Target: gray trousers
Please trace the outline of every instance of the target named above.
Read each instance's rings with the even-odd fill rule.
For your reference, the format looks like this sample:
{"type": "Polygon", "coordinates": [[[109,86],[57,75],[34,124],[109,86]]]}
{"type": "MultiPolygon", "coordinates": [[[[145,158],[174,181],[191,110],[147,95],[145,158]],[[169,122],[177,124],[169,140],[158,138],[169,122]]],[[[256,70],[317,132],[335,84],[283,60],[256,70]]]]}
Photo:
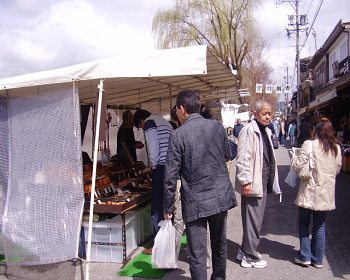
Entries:
{"type": "Polygon", "coordinates": [[[210,230],[210,236],[212,256],[212,269],[213,271],[210,280],[222,280],[226,279],[227,242],[226,235],[227,215],[227,211],[207,217],[203,217],[191,222],[186,223],[186,229],[188,241],[189,259],[191,279],[196,280],[207,280],[207,274],[207,243],[208,237],[207,229],[208,223],[210,230]]]}
{"type": "MultiPolygon", "coordinates": [[[[184,222],[182,218],[182,210],[180,194],[181,182],[179,179],[177,182],[177,187],[175,196],[175,200],[174,219],[173,224],[175,228],[175,240],[176,254],[177,258],[178,258],[181,247],[181,239],[183,235],[184,229],[185,231],[185,226],[184,222]]],[[[211,246],[209,229],[207,228],[208,232],[207,239],[207,268],[208,268],[212,267],[211,246]]]]}
{"type": "Polygon", "coordinates": [[[177,182],[177,186],[175,196],[175,202],[174,217],[174,221],[173,223],[175,228],[175,232],[176,236],[175,237],[176,255],[178,258],[181,247],[181,239],[184,231],[185,225],[182,218],[182,209],[180,195],[181,182],[179,179],[177,182]]]}
{"type": "Polygon", "coordinates": [[[262,198],[241,196],[241,215],[242,219],[243,235],[241,247],[242,252],[251,260],[261,260],[257,253],[257,248],[259,244],[260,240],[260,231],[262,226],[264,214],[266,203],[266,199],[267,193],[265,188],[262,198]]]}

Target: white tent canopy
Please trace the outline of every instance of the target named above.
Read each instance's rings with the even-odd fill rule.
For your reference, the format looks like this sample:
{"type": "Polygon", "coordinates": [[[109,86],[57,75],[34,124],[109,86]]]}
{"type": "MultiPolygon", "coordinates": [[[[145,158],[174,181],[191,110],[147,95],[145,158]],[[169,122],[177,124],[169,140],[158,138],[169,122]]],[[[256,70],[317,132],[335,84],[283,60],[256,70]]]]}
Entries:
{"type": "MultiPolygon", "coordinates": [[[[178,92],[183,89],[198,90],[206,98],[214,96],[219,98],[229,93],[234,94],[237,80],[230,70],[204,46],[191,47],[156,51],[146,55],[138,54],[130,56],[123,54],[113,58],[80,64],[64,68],[13,77],[0,80],[0,139],[3,144],[0,148],[1,159],[0,164],[0,227],[4,236],[9,237],[9,241],[5,245],[5,255],[15,257],[19,254],[23,264],[34,264],[55,262],[65,260],[74,256],[77,250],[80,221],[84,200],[81,190],[83,184],[81,150],[79,103],[95,103],[99,84],[99,104],[106,94],[106,104],[115,105],[132,106],[155,100],[170,100],[169,105],[178,92]],[[21,245],[17,250],[12,250],[12,244],[21,245]],[[39,215],[52,218],[43,218],[39,215]]],[[[95,188],[97,148],[101,110],[101,103],[97,111],[97,123],[94,154],[94,163],[92,181],[92,194],[95,188]]],[[[90,203],[88,261],[91,242],[91,230],[93,207],[93,196],[90,203]]]]}
{"type": "Polygon", "coordinates": [[[223,94],[222,90],[230,89],[231,96],[236,84],[236,78],[232,73],[218,58],[213,55],[205,45],[182,48],[161,50],[154,51],[147,55],[141,54],[134,54],[130,55],[121,54],[115,57],[48,71],[33,73],[0,80],[0,94],[7,89],[24,88],[75,82],[82,103],[95,103],[97,88],[100,79],[104,79],[104,89],[107,94],[107,103],[111,104],[132,106],[158,99],[167,99],[176,95],[179,90],[186,89],[199,90],[201,94],[223,94]]]}

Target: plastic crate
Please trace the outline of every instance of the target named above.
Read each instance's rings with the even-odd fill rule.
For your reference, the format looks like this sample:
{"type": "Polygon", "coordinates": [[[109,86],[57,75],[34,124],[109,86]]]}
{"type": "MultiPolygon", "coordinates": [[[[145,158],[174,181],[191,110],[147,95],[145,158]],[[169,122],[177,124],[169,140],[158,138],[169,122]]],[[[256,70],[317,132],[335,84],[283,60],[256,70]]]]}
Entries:
{"type": "Polygon", "coordinates": [[[151,237],[153,231],[152,227],[151,214],[151,205],[150,203],[146,205],[137,209],[135,214],[135,218],[136,232],[137,245],[142,245],[145,241],[151,237]]]}
{"type": "Polygon", "coordinates": [[[153,233],[153,229],[151,215],[151,204],[149,204],[143,208],[142,215],[142,228],[141,226],[142,232],[142,238],[143,242],[147,240],[151,237],[153,233]]]}
{"type": "MultiPolygon", "coordinates": [[[[90,260],[98,262],[112,262],[123,263],[123,244],[122,233],[122,219],[120,215],[119,215],[111,219],[99,222],[93,222],[92,229],[92,240],[90,260]],[[101,244],[94,244],[94,242],[99,243],[101,244]]],[[[133,212],[125,214],[126,243],[126,258],[130,255],[137,246],[136,231],[136,225],[135,214],[136,213],[133,212]]],[[[84,231],[86,244],[86,249],[87,251],[88,228],[88,222],[83,222],[84,231]]]]}

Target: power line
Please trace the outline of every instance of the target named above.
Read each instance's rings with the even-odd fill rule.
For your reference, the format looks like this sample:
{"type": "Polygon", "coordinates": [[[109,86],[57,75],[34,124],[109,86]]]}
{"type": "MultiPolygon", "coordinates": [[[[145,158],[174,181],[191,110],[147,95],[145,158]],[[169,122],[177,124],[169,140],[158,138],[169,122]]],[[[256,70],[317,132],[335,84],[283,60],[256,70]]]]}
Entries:
{"type": "MultiPolygon", "coordinates": [[[[319,12],[321,7],[323,3],[323,0],[320,0],[320,4],[319,5],[316,13],[310,27],[310,30],[312,30],[314,24],[319,12]]],[[[312,32],[307,32],[307,35],[299,51],[300,52],[305,45],[310,33],[312,32]]]]}
{"type": "Polygon", "coordinates": [[[313,0],[310,2],[310,4],[306,13],[306,18],[310,10],[311,6],[313,2],[313,0]]]}

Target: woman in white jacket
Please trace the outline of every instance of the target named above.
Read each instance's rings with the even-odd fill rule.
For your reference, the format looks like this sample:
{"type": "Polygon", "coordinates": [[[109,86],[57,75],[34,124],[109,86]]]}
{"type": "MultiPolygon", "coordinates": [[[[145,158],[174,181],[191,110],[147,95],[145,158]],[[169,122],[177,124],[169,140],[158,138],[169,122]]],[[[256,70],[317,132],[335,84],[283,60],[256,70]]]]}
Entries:
{"type": "Polygon", "coordinates": [[[341,164],[341,152],[335,136],[335,132],[329,119],[321,116],[316,116],[311,121],[312,129],[311,134],[314,139],[305,141],[300,151],[292,159],[292,165],[296,172],[301,178],[299,189],[295,203],[299,208],[299,229],[300,249],[298,255],[295,259],[295,263],[303,266],[312,265],[317,268],[322,268],[322,264],[325,253],[325,221],[327,212],[335,209],[335,179],[340,170],[341,164]],[[312,215],[312,238],[309,237],[309,228],[312,215]]]}

